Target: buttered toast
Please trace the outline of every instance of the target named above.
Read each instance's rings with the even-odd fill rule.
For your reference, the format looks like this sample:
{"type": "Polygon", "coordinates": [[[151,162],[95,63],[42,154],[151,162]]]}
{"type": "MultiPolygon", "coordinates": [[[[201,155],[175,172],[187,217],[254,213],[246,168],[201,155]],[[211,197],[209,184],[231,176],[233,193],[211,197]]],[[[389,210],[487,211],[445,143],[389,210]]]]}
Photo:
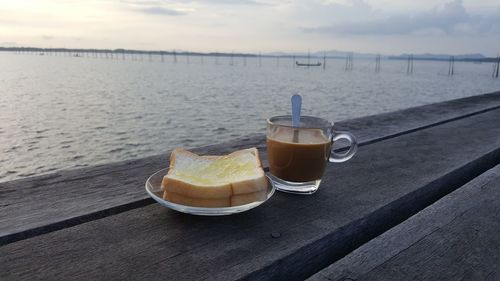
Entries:
{"type": "Polygon", "coordinates": [[[263,170],[257,148],[244,149],[222,156],[200,156],[183,149],[179,148],[173,151],[170,158],[170,168],[162,182],[163,198],[171,202],[185,205],[203,207],[226,207],[242,205],[256,201],[262,201],[266,199],[268,185],[268,181],[263,170]]]}

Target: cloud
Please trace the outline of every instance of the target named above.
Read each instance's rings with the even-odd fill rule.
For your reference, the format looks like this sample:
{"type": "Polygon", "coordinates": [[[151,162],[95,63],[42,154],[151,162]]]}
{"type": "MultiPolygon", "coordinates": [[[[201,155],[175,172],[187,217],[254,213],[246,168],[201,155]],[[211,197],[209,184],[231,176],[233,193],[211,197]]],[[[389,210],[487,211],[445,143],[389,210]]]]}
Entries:
{"type": "MultiPolygon", "coordinates": [[[[165,7],[165,2],[169,2],[167,1],[143,0],[120,0],[119,2],[130,9],[144,14],[159,16],[177,16],[184,15],[187,13],[182,10],[169,8],[165,7]]],[[[172,4],[172,1],[168,1],[172,4]]]]}
{"type": "Polygon", "coordinates": [[[147,6],[154,5],[159,5],[162,3],[158,1],[140,0],[120,0],[119,2],[124,4],[135,5],[149,5],[147,6]]]}
{"type": "Polygon", "coordinates": [[[206,0],[202,1],[199,1],[199,3],[208,4],[213,4],[232,5],[248,5],[267,6],[273,6],[277,4],[266,1],[268,2],[263,1],[249,0],[206,0]]]}
{"type": "Polygon", "coordinates": [[[203,10],[206,8],[220,9],[224,7],[233,6],[238,6],[242,7],[251,6],[257,7],[262,6],[275,6],[282,2],[275,0],[200,0],[126,0],[119,0],[119,3],[132,10],[145,14],[160,16],[176,16],[192,14],[198,10],[203,10]]]}
{"type": "MultiPolygon", "coordinates": [[[[204,5],[246,5],[267,6],[273,6],[278,4],[279,2],[267,0],[268,1],[256,0],[204,0],[200,1],[194,0],[170,0],[169,3],[174,4],[172,3],[181,4],[192,4],[194,3],[204,5]]],[[[158,6],[166,2],[151,0],[120,0],[121,3],[135,5],[154,5],[158,6]]]]}
{"type": "Polygon", "coordinates": [[[331,33],[349,35],[397,35],[420,34],[428,34],[432,35],[441,34],[467,34],[471,35],[488,33],[492,32],[495,33],[500,30],[500,12],[492,13],[488,15],[470,15],[465,9],[461,0],[456,0],[447,3],[441,7],[435,7],[430,10],[412,15],[396,15],[375,19],[356,22],[345,22],[331,25],[308,28],[302,28],[303,31],[310,32],[331,33]]]}
{"type": "Polygon", "coordinates": [[[158,6],[153,6],[151,7],[140,9],[140,11],[146,14],[154,15],[167,16],[175,16],[184,15],[185,13],[183,12],[158,6]]]}

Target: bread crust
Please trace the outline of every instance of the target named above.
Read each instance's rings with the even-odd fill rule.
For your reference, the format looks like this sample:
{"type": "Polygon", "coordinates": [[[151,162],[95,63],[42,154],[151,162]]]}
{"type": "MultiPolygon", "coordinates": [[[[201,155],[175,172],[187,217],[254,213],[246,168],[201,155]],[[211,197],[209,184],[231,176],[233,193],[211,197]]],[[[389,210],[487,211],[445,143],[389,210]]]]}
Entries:
{"type": "Polygon", "coordinates": [[[233,194],[231,184],[218,185],[214,186],[202,186],[196,185],[189,183],[176,179],[170,178],[168,175],[163,178],[162,185],[164,191],[172,192],[183,195],[187,197],[198,198],[214,199],[221,198],[228,198],[233,194]]]}
{"type": "Polygon", "coordinates": [[[225,198],[197,198],[186,196],[172,192],[165,191],[163,195],[163,199],[167,200],[173,203],[189,206],[200,207],[221,207],[240,206],[246,204],[252,203],[258,201],[265,201],[267,197],[267,191],[260,191],[251,193],[235,195],[225,198]]]}
{"type": "Polygon", "coordinates": [[[262,168],[262,163],[257,148],[252,148],[240,150],[224,156],[199,156],[182,148],[178,148],[171,152],[170,161],[170,167],[169,171],[162,181],[162,188],[164,192],[163,198],[172,202],[190,206],[221,207],[225,207],[237,204],[247,204],[252,200],[256,201],[266,197],[268,185],[268,180],[262,168]],[[233,157],[239,154],[244,154],[249,153],[253,154],[255,161],[256,177],[251,179],[221,184],[201,185],[186,182],[173,176],[173,172],[179,164],[178,157],[183,157],[188,158],[194,161],[214,161],[222,157],[233,157]]]}
{"type": "Polygon", "coordinates": [[[200,207],[208,207],[212,208],[217,207],[231,207],[231,200],[228,198],[219,198],[215,199],[201,198],[196,198],[190,197],[175,193],[165,191],[163,197],[163,199],[167,200],[173,203],[189,206],[200,207]]]}
{"type": "Polygon", "coordinates": [[[261,191],[243,194],[235,195],[234,194],[231,198],[231,203],[230,201],[231,206],[238,206],[258,201],[265,201],[267,198],[267,193],[266,189],[261,191]]]}

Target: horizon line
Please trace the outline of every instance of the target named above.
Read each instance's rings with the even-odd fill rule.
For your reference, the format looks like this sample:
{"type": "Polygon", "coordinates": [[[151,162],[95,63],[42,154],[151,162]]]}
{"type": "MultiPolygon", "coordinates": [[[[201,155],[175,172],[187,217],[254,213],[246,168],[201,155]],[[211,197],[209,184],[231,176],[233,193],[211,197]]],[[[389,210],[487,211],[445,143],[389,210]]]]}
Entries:
{"type": "Polygon", "coordinates": [[[481,53],[473,53],[453,55],[449,54],[423,53],[419,54],[407,53],[402,53],[398,55],[391,54],[369,53],[347,51],[331,50],[316,51],[311,54],[304,52],[295,52],[277,51],[253,53],[254,52],[211,52],[189,51],[180,49],[164,50],[147,50],[119,48],[88,48],[44,47],[20,46],[1,46],[0,51],[27,51],[46,52],[55,51],[82,52],[111,53],[124,54],[131,53],[129,54],[172,55],[190,55],[215,56],[219,55],[224,56],[269,57],[305,57],[309,56],[313,57],[342,58],[346,56],[357,54],[363,57],[374,57],[378,56],[390,59],[406,58],[411,55],[416,59],[424,59],[439,60],[446,59],[457,56],[464,60],[498,59],[498,56],[487,57],[481,53]],[[333,53],[331,52],[340,53],[333,55],[326,55],[326,53],[333,53]]]}

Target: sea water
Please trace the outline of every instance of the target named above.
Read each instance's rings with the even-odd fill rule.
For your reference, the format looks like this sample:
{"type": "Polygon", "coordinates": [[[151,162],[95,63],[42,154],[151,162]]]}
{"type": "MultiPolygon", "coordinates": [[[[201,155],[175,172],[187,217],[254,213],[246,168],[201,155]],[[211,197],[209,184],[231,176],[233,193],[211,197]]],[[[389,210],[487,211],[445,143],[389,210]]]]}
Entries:
{"type": "Polygon", "coordinates": [[[189,57],[177,56],[177,62],[165,55],[163,63],[159,56],[127,56],[124,61],[119,55],[113,59],[56,55],[0,53],[0,182],[65,169],[70,169],[164,153],[176,147],[192,148],[202,145],[217,143],[253,133],[265,133],[265,118],[290,112],[290,95],[296,91],[303,96],[302,114],[322,117],[335,122],[347,119],[500,90],[500,79],[491,78],[492,67],[490,63],[477,64],[465,62],[455,62],[455,74],[448,77],[448,62],[426,61],[415,61],[413,73],[407,74],[407,62],[400,60],[381,60],[381,72],[375,73],[375,60],[354,60],[353,71],[345,71],[345,59],[328,59],[325,67],[295,67],[292,58],[263,58],[259,64],[259,58],[223,57],[189,57]]]}

